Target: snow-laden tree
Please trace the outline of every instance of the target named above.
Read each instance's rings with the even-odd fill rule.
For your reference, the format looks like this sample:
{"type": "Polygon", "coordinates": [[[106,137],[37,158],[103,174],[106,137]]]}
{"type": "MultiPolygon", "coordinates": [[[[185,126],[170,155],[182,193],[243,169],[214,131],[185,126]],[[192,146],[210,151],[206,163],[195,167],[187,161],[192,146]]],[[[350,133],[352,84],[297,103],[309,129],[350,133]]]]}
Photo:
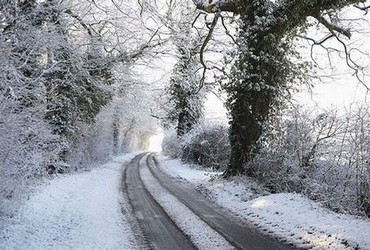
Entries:
{"type": "Polygon", "coordinates": [[[89,43],[86,49],[77,44],[73,44],[69,35],[73,18],[70,14],[69,6],[50,0],[41,2],[35,1],[15,1],[7,6],[13,10],[7,12],[10,16],[5,19],[3,33],[9,43],[13,44],[13,49],[10,53],[14,57],[18,57],[22,63],[20,69],[23,75],[29,77],[22,87],[28,90],[30,96],[22,98],[25,107],[33,106],[32,102],[39,97],[46,106],[42,109],[46,120],[51,126],[55,135],[60,136],[67,143],[73,143],[79,135],[78,123],[91,123],[101,107],[109,101],[110,93],[101,86],[111,84],[112,78],[109,72],[109,64],[105,61],[102,53],[93,47],[100,45],[89,43]]]}
{"type": "Polygon", "coordinates": [[[176,124],[177,135],[181,136],[189,132],[202,116],[204,112],[202,112],[205,93],[204,89],[200,89],[201,79],[199,73],[199,63],[197,59],[197,54],[198,42],[189,34],[191,33],[184,31],[186,32],[181,32],[182,36],[178,36],[176,37],[178,60],[174,67],[167,92],[169,97],[169,104],[170,110],[168,110],[167,120],[176,124]]]}
{"type": "Polygon", "coordinates": [[[45,166],[57,160],[57,156],[64,146],[60,138],[52,133],[52,128],[44,118],[46,111],[46,94],[44,74],[49,70],[43,61],[44,47],[48,34],[43,31],[39,14],[40,8],[35,1],[1,1],[0,8],[0,63],[1,67],[0,80],[0,196],[0,215],[10,215],[14,210],[14,201],[25,198],[27,185],[32,183],[44,173],[45,166]]]}
{"type": "Polygon", "coordinates": [[[345,1],[341,0],[315,1],[287,0],[274,1],[256,0],[245,1],[225,0],[206,1],[202,0],[192,0],[198,9],[219,15],[224,11],[232,12],[238,15],[239,33],[236,40],[239,47],[235,55],[236,60],[231,73],[230,81],[225,86],[228,96],[227,104],[231,118],[230,141],[232,148],[230,162],[227,174],[234,174],[244,172],[249,175],[253,175],[253,168],[244,168],[246,163],[252,160],[259,147],[258,142],[268,122],[268,119],[278,111],[285,98],[289,96],[289,90],[293,82],[299,79],[308,68],[305,64],[298,64],[292,59],[298,56],[294,49],[293,37],[304,36],[307,27],[312,24],[324,27],[329,31],[328,36],[321,40],[310,39],[319,45],[332,38],[338,41],[344,52],[345,61],[353,70],[357,74],[361,68],[351,59],[350,51],[348,51],[344,39],[352,37],[348,27],[344,27],[337,15],[340,10],[347,6],[353,5],[357,8],[366,11],[368,7],[363,0],[357,0],[345,1]]]}
{"type": "MultiPolygon", "coordinates": [[[[105,152],[97,150],[100,136],[98,129],[106,129],[110,139],[109,145],[113,145],[113,126],[107,129],[103,126],[111,123],[113,116],[102,114],[103,107],[108,107],[111,100],[115,100],[114,92],[117,82],[123,86],[120,90],[127,97],[135,90],[133,80],[121,80],[126,71],[116,70],[120,67],[127,69],[141,56],[150,49],[155,41],[155,31],[145,29],[139,14],[140,7],[136,1],[130,1],[135,5],[127,5],[127,1],[119,1],[99,3],[88,1],[49,1],[23,0],[21,1],[0,1],[0,65],[2,69],[0,73],[0,154],[0,216],[11,212],[14,202],[27,195],[27,185],[46,173],[45,168],[50,165],[54,165],[66,160],[74,167],[86,164],[85,160],[94,161],[107,160],[118,146],[108,147],[105,152]],[[86,158],[83,152],[89,152],[86,158]],[[92,157],[93,153],[102,152],[92,157]]],[[[120,113],[124,118],[130,110],[120,113]]],[[[123,109],[117,104],[118,110],[123,109]]],[[[122,103],[125,109],[126,103],[122,103]]]]}
{"type": "Polygon", "coordinates": [[[145,149],[145,145],[147,138],[156,133],[158,120],[151,116],[151,109],[155,104],[146,89],[150,87],[143,82],[133,79],[135,75],[123,66],[114,68],[113,73],[118,76],[114,85],[114,94],[110,102],[102,108],[95,118],[94,124],[81,126],[83,137],[74,145],[69,156],[71,162],[80,162],[82,166],[87,167],[104,162],[116,155],[132,151],[145,149]],[[116,71],[125,73],[120,75],[116,71]]]}
{"type": "MultiPolygon", "coordinates": [[[[55,42],[51,44],[47,54],[47,63],[56,66],[48,72],[47,92],[48,110],[46,117],[53,125],[55,133],[66,138],[72,149],[76,150],[76,145],[82,145],[79,141],[84,135],[83,129],[89,124],[94,127],[95,118],[102,108],[112,100],[114,84],[121,73],[113,70],[118,65],[129,67],[147,50],[151,47],[151,43],[154,38],[155,32],[147,32],[139,15],[134,15],[133,10],[140,5],[135,4],[130,6],[121,1],[98,3],[87,1],[82,1],[77,5],[72,2],[62,6],[54,6],[56,2],[48,1],[53,13],[49,13],[48,17],[53,19],[50,23],[56,34],[55,42]]],[[[66,150],[61,157],[65,161],[72,150],[66,150]]]]}
{"type": "Polygon", "coordinates": [[[164,13],[157,12],[157,17],[165,26],[168,33],[169,45],[174,52],[176,62],[173,68],[171,76],[165,90],[165,96],[166,100],[163,105],[165,112],[163,120],[164,124],[174,124],[176,127],[177,135],[180,137],[189,132],[192,128],[199,120],[203,114],[203,106],[205,91],[202,87],[199,54],[201,47],[201,42],[202,36],[191,24],[196,16],[191,4],[187,1],[175,1],[169,2],[165,5],[167,11],[164,13]]]}

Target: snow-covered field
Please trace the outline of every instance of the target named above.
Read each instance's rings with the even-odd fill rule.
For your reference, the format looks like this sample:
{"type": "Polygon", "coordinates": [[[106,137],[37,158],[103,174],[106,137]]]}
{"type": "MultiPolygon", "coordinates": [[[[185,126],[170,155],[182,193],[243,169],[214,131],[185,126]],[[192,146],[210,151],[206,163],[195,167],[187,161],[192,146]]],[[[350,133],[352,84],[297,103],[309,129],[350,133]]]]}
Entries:
{"type": "Polygon", "coordinates": [[[161,166],[169,174],[183,178],[194,184],[197,188],[220,205],[226,207],[239,217],[247,220],[265,232],[286,240],[300,247],[314,249],[370,249],[370,220],[362,219],[347,215],[339,215],[324,208],[301,195],[288,193],[276,194],[270,194],[247,178],[237,177],[230,181],[227,181],[219,177],[220,173],[201,170],[195,168],[188,165],[181,164],[178,160],[171,160],[164,157],[160,157],[161,166]]]}
{"type": "Polygon", "coordinates": [[[117,158],[99,168],[83,173],[56,176],[42,185],[37,187],[27,203],[21,210],[20,215],[11,220],[4,231],[0,233],[0,249],[31,249],[35,250],[56,249],[135,249],[137,245],[128,220],[124,215],[123,211],[127,202],[123,201],[123,197],[120,188],[123,163],[133,158],[135,154],[129,154],[117,158]]]}

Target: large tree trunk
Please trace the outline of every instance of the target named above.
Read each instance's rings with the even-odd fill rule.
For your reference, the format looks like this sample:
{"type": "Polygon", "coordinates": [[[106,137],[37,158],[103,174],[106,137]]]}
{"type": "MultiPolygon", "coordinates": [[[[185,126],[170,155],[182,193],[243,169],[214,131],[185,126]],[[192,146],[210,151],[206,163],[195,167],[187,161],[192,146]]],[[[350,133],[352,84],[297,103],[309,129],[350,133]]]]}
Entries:
{"type": "Polygon", "coordinates": [[[258,120],[250,110],[251,106],[250,100],[246,99],[249,98],[241,92],[236,99],[233,107],[230,111],[232,118],[230,125],[230,133],[229,137],[231,148],[231,153],[230,158],[229,167],[227,171],[227,175],[234,175],[239,173],[243,171],[249,176],[253,175],[253,169],[249,168],[245,168],[244,164],[252,159],[254,155],[258,150],[257,144],[258,140],[262,134],[262,127],[258,120]]]}
{"type": "Polygon", "coordinates": [[[259,146],[258,142],[263,133],[264,126],[270,115],[274,111],[278,108],[279,100],[278,91],[286,86],[285,80],[288,80],[287,67],[290,65],[282,48],[278,47],[281,45],[279,36],[269,34],[268,27],[261,26],[259,17],[267,16],[269,6],[262,7],[257,4],[252,11],[248,5],[249,14],[240,16],[243,20],[240,35],[243,39],[243,44],[246,49],[240,50],[238,60],[234,66],[234,75],[226,89],[229,95],[228,100],[228,107],[231,117],[230,137],[231,151],[231,155],[229,167],[225,175],[234,175],[242,172],[248,176],[252,176],[254,171],[253,167],[245,165],[253,159],[258,150],[259,146]]]}

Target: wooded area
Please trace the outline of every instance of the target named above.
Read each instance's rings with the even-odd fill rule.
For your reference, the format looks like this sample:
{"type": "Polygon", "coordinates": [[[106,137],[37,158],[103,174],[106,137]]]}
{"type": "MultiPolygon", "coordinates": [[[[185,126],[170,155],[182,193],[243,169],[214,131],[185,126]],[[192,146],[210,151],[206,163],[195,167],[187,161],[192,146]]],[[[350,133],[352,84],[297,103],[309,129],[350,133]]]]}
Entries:
{"type": "Polygon", "coordinates": [[[242,1],[232,0],[196,1],[175,0],[161,1],[152,0],[68,1],[46,0],[0,0],[0,145],[0,215],[13,213],[16,202],[25,198],[27,187],[45,176],[46,170],[52,166],[61,171],[77,171],[105,161],[120,153],[145,148],[149,137],[156,133],[159,124],[168,131],[174,129],[177,136],[165,138],[164,152],[194,163],[224,170],[225,177],[241,174],[254,178],[275,192],[296,192],[303,193],[337,211],[370,216],[370,153],[369,108],[367,104],[354,104],[346,112],[326,111],[319,114],[291,104],[292,94],[302,85],[311,85],[318,68],[344,63],[353,75],[353,82],[362,84],[364,91],[368,91],[368,69],[369,57],[366,50],[353,44],[351,39],[357,34],[369,32],[367,11],[370,7],[369,1],[358,0],[342,1],[260,0],[242,1]],[[229,125],[205,125],[203,111],[206,95],[212,92],[227,95],[226,105],[229,117],[229,125]],[[328,65],[318,63],[315,53],[316,46],[325,51],[328,65]]]}

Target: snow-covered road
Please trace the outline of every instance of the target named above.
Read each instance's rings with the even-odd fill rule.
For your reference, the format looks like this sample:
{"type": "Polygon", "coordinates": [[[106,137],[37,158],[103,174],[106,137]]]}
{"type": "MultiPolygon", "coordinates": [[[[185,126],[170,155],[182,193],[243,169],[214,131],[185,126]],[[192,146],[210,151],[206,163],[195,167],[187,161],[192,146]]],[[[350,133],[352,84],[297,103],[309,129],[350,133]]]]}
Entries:
{"type": "Polygon", "coordinates": [[[127,166],[124,172],[123,182],[128,199],[132,207],[132,216],[136,216],[139,226],[139,230],[136,230],[138,235],[143,234],[143,244],[148,249],[170,250],[175,249],[188,249],[190,250],[197,249],[193,243],[171,219],[161,205],[154,199],[149,190],[142,180],[139,169],[146,166],[146,161],[147,154],[143,153],[134,158],[127,166]]]}
{"type": "MultiPolygon", "coordinates": [[[[149,188],[149,190],[158,190],[160,185],[163,191],[159,194],[152,194],[156,198],[163,193],[168,193],[172,195],[176,202],[186,206],[193,214],[197,219],[194,224],[195,227],[202,228],[198,221],[204,221],[211,230],[220,234],[226,240],[237,249],[246,249],[273,250],[282,249],[287,250],[296,249],[264,234],[260,232],[252,225],[234,217],[226,210],[209,200],[196,190],[194,186],[187,183],[176,178],[172,178],[161,171],[155,158],[151,154],[147,159],[146,168],[142,168],[143,171],[149,168],[150,174],[145,176],[152,176],[150,183],[158,183],[156,188],[149,188]]],[[[182,214],[177,211],[177,215],[173,216],[175,219],[181,217],[183,220],[182,214]]],[[[201,249],[208,249],[211,247],[202,247],[197,246],[201,249]]],[[[227,249],[226,245],[223,249],[227,249]]]]}
{"type": "Polygon", "coordinates": [[[270,194],[266,192],[254,182],[244,177],[236,177],[232,180],[226,180],[220,177],[221,173],[201,170],[181,163],[177,160],[160,157],[161,168],[169,174],[175,177],[187,180],[218,204],[230,210],[242,219],[249,221],[259,228],[260,230],[278,237],[305,249],[315,249],[320,250],[333,249],[337,250],[346,249],[357,249],[370,250],[370,220],[348,215],[340,215],[322,207],[318,204],[299,194],[286,193],[276,194],[270,194]]]}
{"type": "MultiPolygon", "coordinates": [[[[133,218],[129,216],[129,206],[121,189],[121,180],[124,164],[134,158],[138,153],[118,157],[111,162],[100,167],[87,172],[54,176],[41,185],[36,187],[33,193],[17,217],[8,220],[4,230],[0,232],[0,249],[30,249],[34,250],[55,249],[139,249],[146,248],[138,243],[137,236],[132,230],[133,218]]],[[[230,210],[241,219],[249,221],[262,231],[280,238],[303,248],[318,249],[370,249],[370,220],[344,215],[339,215],[328,210],[298,194],[270,194],[262,192],[260,187],[246,178],[236,178],[227,181],[218,177],[220,173],[201,170],[182,164],[178,161],[160,157],[161,169],[177,178],[186,179],[218,204],[230,210]]],[[[220,236],[209,230],[206,225],[202,226],[193,226],[201,224],[197,219],[187,215],[189,211],[172,196],[165,193],[160,185],[155,183],[149,171],[144,169],[142,174],[147,186],[154,188],[152,194],[172,218],[177,218],[177,225],[188,234],[200,249],[206,249],[210,246],[214,249],[230,249],[220,236]]]]}

